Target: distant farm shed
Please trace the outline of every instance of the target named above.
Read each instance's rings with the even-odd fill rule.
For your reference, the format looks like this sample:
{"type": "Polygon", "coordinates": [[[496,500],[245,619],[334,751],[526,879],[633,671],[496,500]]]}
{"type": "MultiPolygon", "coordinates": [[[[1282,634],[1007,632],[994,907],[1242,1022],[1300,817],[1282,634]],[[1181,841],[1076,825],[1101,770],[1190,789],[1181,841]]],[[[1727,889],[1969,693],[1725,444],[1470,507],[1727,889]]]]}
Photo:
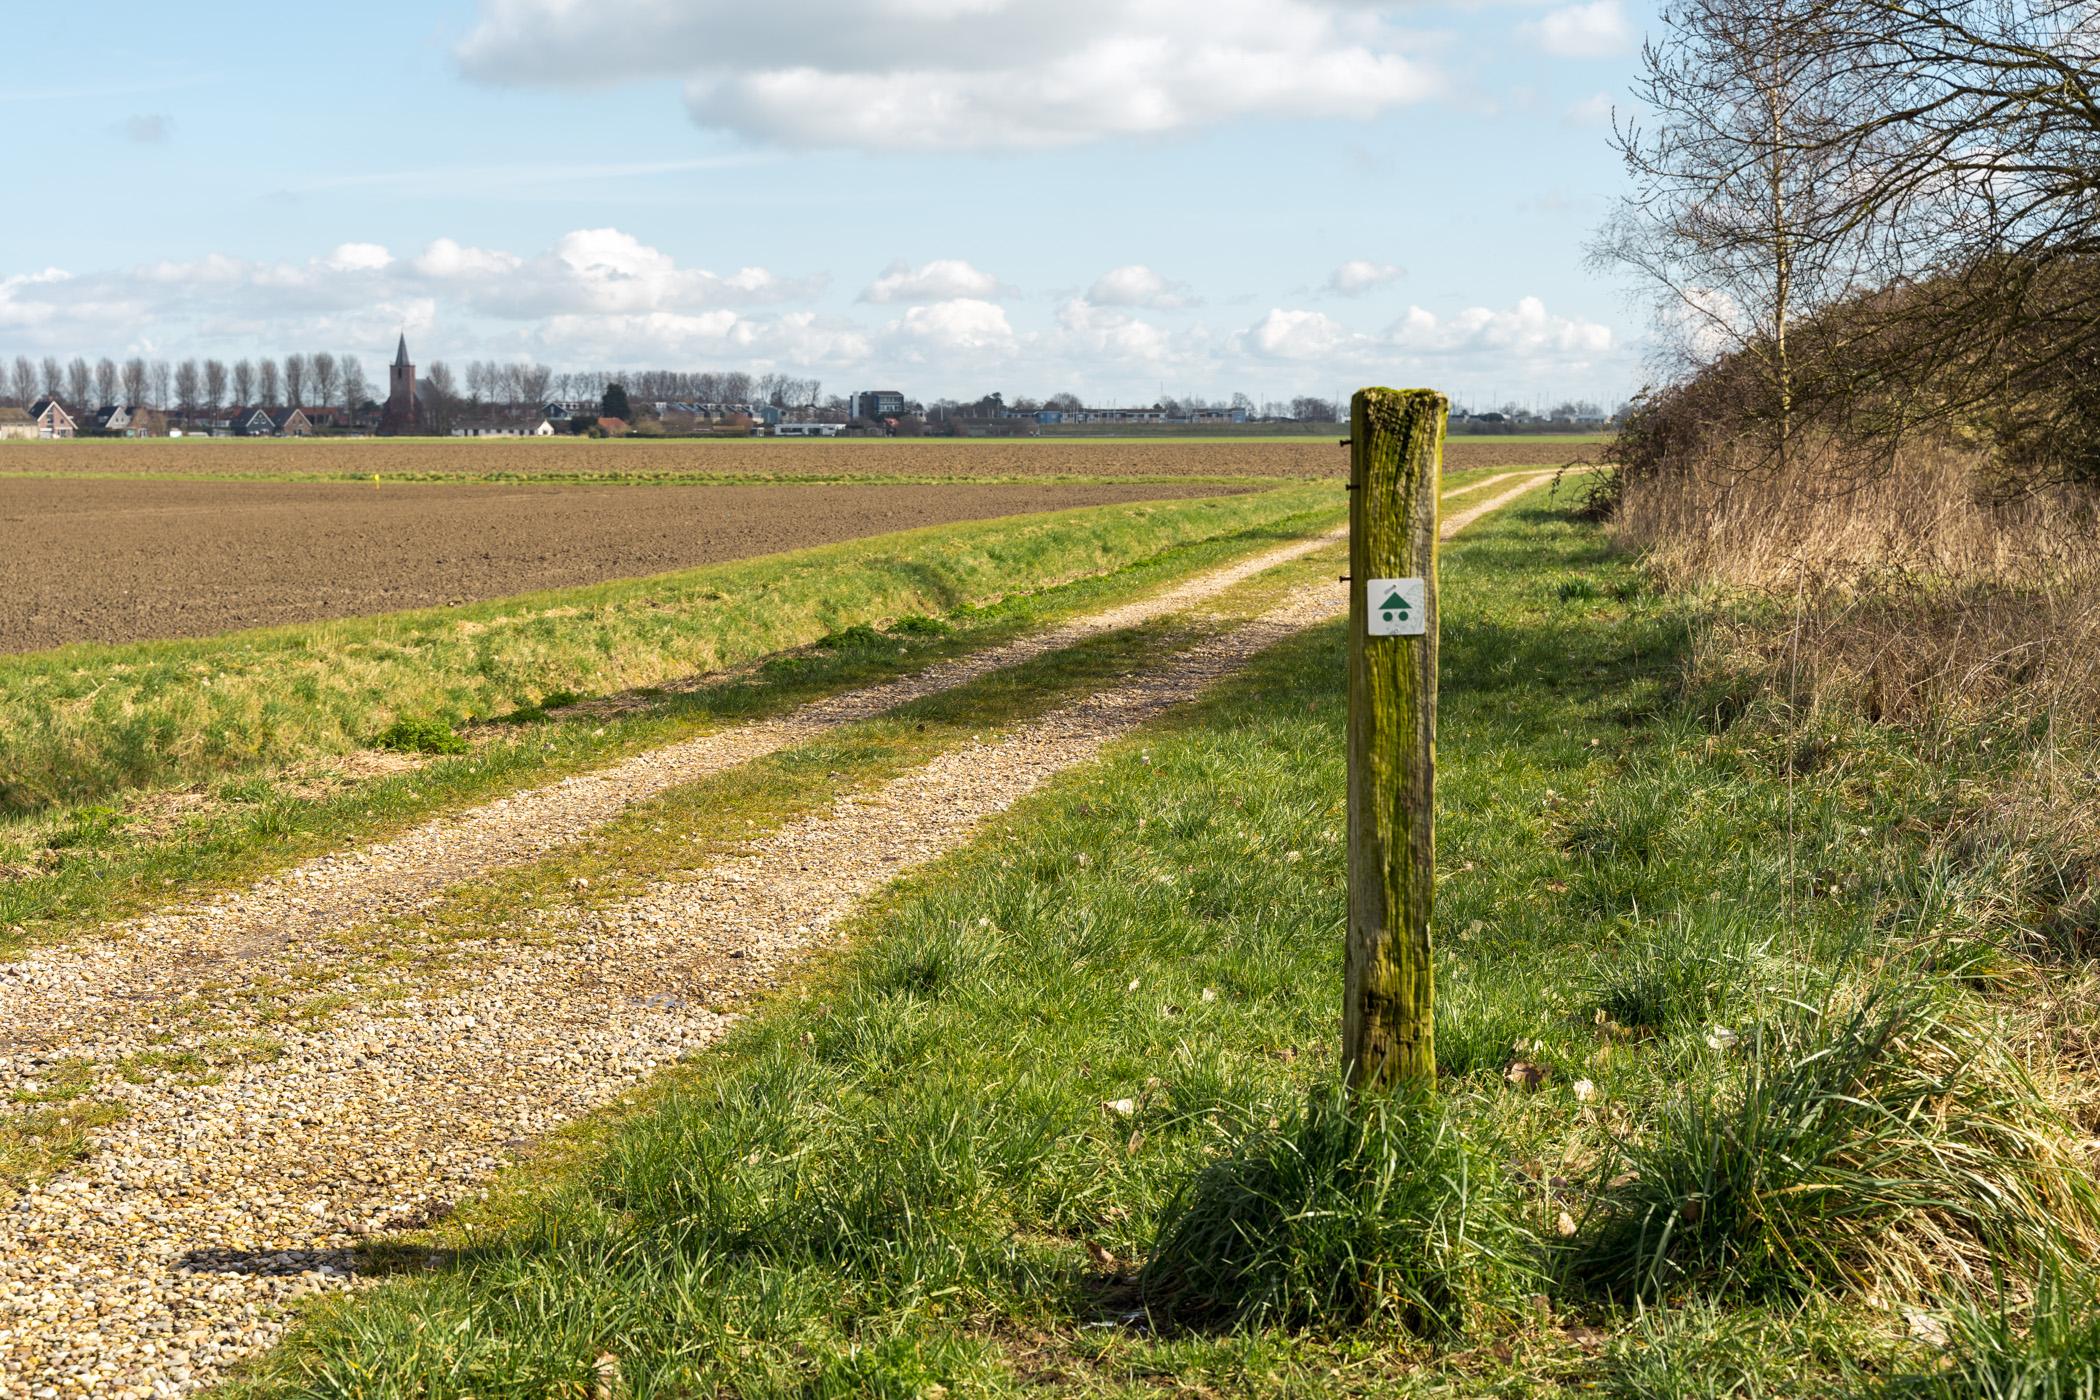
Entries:
{"type": "Polygon", "coordinates": [[[39,436],[36,421],[23,409],[16,407],[0,407],[0,440],[33,440],[39,436]]]}

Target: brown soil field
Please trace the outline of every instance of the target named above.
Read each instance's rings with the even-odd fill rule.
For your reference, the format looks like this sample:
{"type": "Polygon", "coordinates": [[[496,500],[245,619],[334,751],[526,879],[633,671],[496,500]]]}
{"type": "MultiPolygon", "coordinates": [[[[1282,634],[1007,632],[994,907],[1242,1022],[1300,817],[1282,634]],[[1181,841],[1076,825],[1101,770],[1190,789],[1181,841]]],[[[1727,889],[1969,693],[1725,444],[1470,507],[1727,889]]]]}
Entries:
{"type": "Polygon", "coordinates": [[[122,641],[208,635],[245,627],[362,615],[639,576],[918,527],[1104,503],[1233,493],[1250,488],[1135,484],[758,486],[356,485],[330,483],[64,480],[0,477],[0,653],[37,650],[78,641],[122,641]]]}
{"type": "MultiPolygon", "coordinates": [[[[570,438],[546,440],[84,440],[0,445],[0,478],[12,474],[103,474],[279,478],[392,476],[527,479],[543,477],[698,481],[745,478],[883,479],[1249,477],[1313,479],[1346,475],[1346,458],[1336,434],[1302,441],[1258,442],[1203,440],[1131,442],[1031,439],[606,441],[570,438]]],[[[1446,470],[1535,465],[1594,459],[1598,443],[1457,438],[1446,444],[1446,470]]]]}

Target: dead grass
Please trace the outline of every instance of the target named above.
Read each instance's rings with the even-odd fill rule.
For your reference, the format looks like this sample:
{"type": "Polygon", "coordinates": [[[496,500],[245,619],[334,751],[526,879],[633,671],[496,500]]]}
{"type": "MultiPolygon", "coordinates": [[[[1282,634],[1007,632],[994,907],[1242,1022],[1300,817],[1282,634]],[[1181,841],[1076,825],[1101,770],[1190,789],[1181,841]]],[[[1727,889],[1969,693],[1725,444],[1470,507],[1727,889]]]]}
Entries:
{"type": "Polygon", "coordinates": [[[1994,493],[1978,457],[1943,448],[1912,452],[1888,472],[1854,480],[1814,457],[1785,473],[1744,471],[1727,459],[1712,460],[1686,476],[1629,480],[1612,529],[1619,542],[1642,553],[1665,582],[1680,588],[1714,587],[1757,594],[1771,604],[1746,620],[1719,626],[1707,639],[1707,670],[1784,672],[1789,705],[1810,714],[1828,709],[1928,729],[1971,729],[1980,724],[2049,728],[2100,713],[2100,495],[2064,489],[1994,493]]]}

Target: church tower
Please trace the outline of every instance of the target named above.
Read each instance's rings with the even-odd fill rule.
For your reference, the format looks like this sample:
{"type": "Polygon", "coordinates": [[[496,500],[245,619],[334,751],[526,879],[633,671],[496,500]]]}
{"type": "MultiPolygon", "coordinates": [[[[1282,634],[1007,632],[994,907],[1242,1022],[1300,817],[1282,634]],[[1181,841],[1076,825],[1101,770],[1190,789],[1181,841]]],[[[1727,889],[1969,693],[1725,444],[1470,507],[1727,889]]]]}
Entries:
{"type": "Polygon", "coordinates": [[[389,369],[389,396],[375,433],[380,436],[414,435],[421,430],[420,414],[416,398],[415,366],[409,361],[404,334],[400,338],[396,356],[389,369]]]}

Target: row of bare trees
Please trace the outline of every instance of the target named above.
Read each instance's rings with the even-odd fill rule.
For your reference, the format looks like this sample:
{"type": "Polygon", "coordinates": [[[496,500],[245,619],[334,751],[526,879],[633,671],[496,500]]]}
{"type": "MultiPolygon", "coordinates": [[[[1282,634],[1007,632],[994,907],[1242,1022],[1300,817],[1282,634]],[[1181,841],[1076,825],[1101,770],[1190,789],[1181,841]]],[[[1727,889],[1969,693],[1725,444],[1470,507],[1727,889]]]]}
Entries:
{"type": "Polygon", "coordinates": [[[1680,0],[1664,7],[1662,35],[1647,46],[1636,96],[1649,115],[1616,130],[1633,189],[1595,250],[1600,263],[1634,271],[1651,292],[1680,369],[1727,368],[1741,411],[1782,467],[1803,441],[1840,437],[1879,453],[1918,433],[1989,433],[2011,461],[2040,477],[2100,474],[2100,0],[1680,0]]]}
{"type": "Polygon", "coordinates": [[[370,387],[358,357],[323,352],[227,363],[217,359],[171,361],[133,357],[120,362],[105,356],[92,364],[80,356],[63,363],[56,357],[15,356],[10,365],[0,360],[0,401],[23,405],[48,395],[77,408],[122,404],[201,415],[232,406],[361,407],[369,399],[370,387]]]}

